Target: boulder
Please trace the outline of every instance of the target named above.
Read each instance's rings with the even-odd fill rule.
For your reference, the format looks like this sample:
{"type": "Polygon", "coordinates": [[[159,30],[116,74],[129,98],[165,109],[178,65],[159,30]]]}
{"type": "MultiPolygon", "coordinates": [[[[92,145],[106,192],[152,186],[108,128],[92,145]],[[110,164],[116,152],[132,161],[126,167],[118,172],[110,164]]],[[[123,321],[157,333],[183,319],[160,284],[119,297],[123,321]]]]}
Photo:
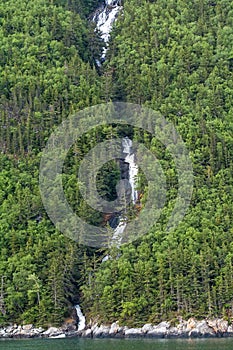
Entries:
{"type": "Polygon", "coordinates": [[[228,325],[228,321],[222,319],[218,319],[217,322],[217,332],[221,335],[222,335],[227,332],[229,324],[228,325]]]}
{"type": "Polygon", "coordinates": [[[170,327],[170,322],[163,321],[165,322],[162,322],[156,326],[153,327],[153,329],[147,332],[146,336],[150,337],[154,337],[163,338],[168,334],[168,330],[170,327]]]}
{"type": "Polygon", "coordinates": [[[120,327],[119,326],[118,322],[114,322],[111,326],[109,331],[109,335],[116,335],[117,334],[120,327]]]}
{"type": "Polygon", "coordinates": [[[41,327],[37,328],[34,330],[40,333],[43,333],[44,331],[45,330],[41,327]]]}
{"type": "Polygon", "coordinates": [[[153,325],[151,324],[145,324],[142,328],[142,333],[144,333],[144,334],[148,333],[148,332],[153,330],[153,325]]]}
{"type": "Polygon", "coordinates": [[[190,332],[191,330],[196,328],[197,322],[194,318],[190,318],[187,322],[186,327],[186,331],[190,332]]]}
{"type": "Polygon", "coordinates": [[[125,333],[128,329],[128,327],[126,326],[119,326],[118,331],[115,335],[116,338],[124,338],[125,334],[125,333]]]}
{"type": "Polygon", "coordinates": [[[85,338],[92,338],[92,330],[91,329],[87,329],[81,332],[81,336],[85,338]]]}
{"type": "Polygon", "coordinates": [[[189,332],[189,336],[192,337],[211,337],[215,336],[215,334],[214,330],[210,327],[209,326],[205,320],[202,321],[198,322],[197,321],[196,327],[189,332]]]}
{"type": "Polygon", "coordinates": [[[93,331],[93,337],[96,338],[105,338],[109,336],[110,327],[108,326],[101,325],[100,327],[96,327],[93,331]]]}
{"type": "Polygon", "coordinates": [[[4,330],[6,329],[0,329],[0,338],[5,338],[7,335],[6,331],[4,330]]]}
{"type": "Polygon", "coordinates": [[[44,331],[45,330],[41,327],[37,328],[33,328],[30,332],[30,335],[33,337],[37,337],[41,335],[44,331]]]}
{"type": "Polygon", "coordinates": [[[93,333],[95,330],[96,329],[99,327],[98,324],[99,323],[93,323],[90,328],[93,333]]]}
{"type": "Polygon", "coordinates": [[[8,326],[6,329],[6,333],[8,334],[12,334],[15,329],[15,327],[13,326],[8,326]]]}
{"type": "Polygon", "coordinates": [[[61,329],[60,329],[56,327],[50,327],[50,328],[42,333],[43,336],[52,337],[52,336],[56,336],[62,334],[62,333],[61,329]]]}
{"type": "Polygon", "coordinates": [[[17,327],[19,328],[15,328],[11,333],[15,336],[16,336],[21,334],[21,331],[22,327],[20,326],[17,327]]]}
{"type": "Polygon", "coordinates": [[[28,331],[32,330],[33,329],[33,325],[31,324],[27,324],[29,325],[23,325],[22,328],[23,330],[28,331]]]}
{"type": "Polygon", "coordinates": [[[227,333],[228,329],[229,326],[228,321],[221,319],[208,319],[207,322],[209,326],[213,329],[216,334],[221,335],[225,335],[223,334],[227,333]]]}
{"type": "Polygon", "coordinates": [[[188,322],[184,320],[181,318],[179,318],[179,324],[177,326],[178,332],[183,335],[185,335],[183,336],[187,335],[187,337],[189,332],[187,328],[188,322]]]}
{"type": "Polygon", "coordinates": [[[209,326],[210,327],[214,330],[215,334],[216,333],[218,332],[217,319],[207,319],[207,323],[209,326]]]}
{"type": "Polygon", "coordinates": [[[39,336],[45,330],[42,328],[34,328],[32,324],[28,324],[30,325],[18,326],[19,327],[15,331],[14,335],[21,337],[28,338],[39,336]]]}
{"type": "Polygon", "coordinates": [[[174,338],[183,337],[184,335],[184,334],[180,329],[179,331],[178,327],[170,327],[167,331],[166,337],[169,338],[174,338]]]}
{"type": "Polygon", "coordinates": [[[229,337],[233,337],[233,325],[229,325],[227,331],[224,335],[225,336],[229,337]]]}
{"type": "Polygon", "coordinates": [[[58,334],[60,335],[52,336],[49,338],[55,339],[66,338],[66,335],[64,334],[58,334]]]}
{"type": "Polygon", "coordinates": [[[126,329],[124,333],[125,333],[125,337],[128,338],[135,338],[140,337],[144,335],[144,333],[143,333],[141,328],[129,328],[131,329],[126,329]]]}

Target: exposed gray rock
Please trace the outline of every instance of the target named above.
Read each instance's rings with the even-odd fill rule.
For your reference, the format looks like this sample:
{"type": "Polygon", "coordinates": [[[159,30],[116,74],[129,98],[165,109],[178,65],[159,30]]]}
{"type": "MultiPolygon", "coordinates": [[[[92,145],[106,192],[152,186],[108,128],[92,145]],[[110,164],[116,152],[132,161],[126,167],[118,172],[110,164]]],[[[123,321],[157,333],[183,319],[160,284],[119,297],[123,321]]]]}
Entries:
{"type": "Polygon", "coordinates": [[[125,331],[129,330],[128,329],[128,327],[126,326],[119,326],[118,331],[115,335],[116,338],[124,338],[125,336],[125,331]]]}
{"type": "Polygon", "coordinates": [[[229,326],[228,327],[227,331],[224,335],[224,336],[229,337],[233,337],[233,325],[231,325],[229,326]]]}
{"type": "Polygon", "coordinates": [[[94,330],[98,328],[98,323],[93,323],[95,324],[92,324],[90,329],[91,329],[92,332],[96,331],[94,330]]]}
{"type": "Polygon", "coordinates": [[[187,323],[185,322],[186,331],[189,332],[196,328],[198,321],[194,318],[190,318],[187,322],[187,323]]]}
{"type": "Polygon", "coordinates": [[[91,338],[92,336],[92,330],[90,329],[86,329],[88,330],[85,330],[81,332],[81,336],[85,338],[91,338]]]}
{"type": "Polygon", "coordinates": [[[21,326],[17,327],[19,328],[14,329],[11,333],[14,335],[19,335],[21,332],[21,326]]]}
{"type": "Polygon", "coordinates": [[[14,331],[15,327],[16,326],[8,326],[6,329],[6,333],[10,334],[14,331]]]}
{"type": "MultiPolygon", "coordinates": [[[[33,325],[31,324],[27,324],[29,325],[23,325],[22,328],[24,330],[29,331],[33,329],[33,325]]],[[[21,327],[20,325],[18,328],[21,327]]]]}
{"type": "Polygon", "coordinates": [[[109,336],[110,326],[106,326],[102,325],[100,327],[96,327],[93,331],[93,337],[96,338],[104,338],[109,336]]]}
{"type": "Polygon", "coordinates": [[[221,319],[211,319],[207,320],[207,324],[213,329],[216,334],[221,336],[225,333],[227,332],[229,324],[228,325],[228,321],[221,319]]]}
{"type": "Polygon", "coordinates": [[[30,331],[30,335],[34,336],[38,336],[42,334],[44,331],[44,329],[40,327],[41,328],[34,328],[30,331]]]}
{"type": "Polygon", "coordinates": [[[204,319],[203,321],[197,322],[196,327],[189,332],[189,336],[192,337],[212,337],[216,335],[215,331],[210,327],[208,325],[206,321],[204,319]]]}
{"type": "Polygon", "coordinates": [[[54,339],[66,338],[66,335],[64,333],[59,335],[53,336],[49,337],[51,338],[54,339]]]}
{"type": "Polygon", "coordinates": [[[0,336],[1,338],[5,338],[7,335],[6,331],[4,330],[6,329],[0,329],[0,336]]]}
{"type": "Polygon", "coordinates": [[[222,334],[226,332],[227,332],[229,324],[228,321],[222,319],[218,319],[217,321],[218,333],[222,334]]]}
{"type": "Polygon", "coordinates": [[[186,334],[177,328],[179,327],[170,327],[168,331],[167,329],[167,332],[166,337],[169,338],[178,338],[186,336],[184,335],[186,334]]]}
{"type": "Polygon", "coordinates": [[[162,322],[156,326],[154,326],[152,330],[148,331],[146,335],[148,337],[154,337],[163,338],[168,335],[168,330],[170,327],[170,322],[163,321],[165,322],[162,322]]]}
{"type": "Polygon", "coordinates": [[[120,326],[119,328],[119,324],[118,322],[114,322],[111,326],[109,331],[109,335],[115,335],[118,333],[120,326]]]}
{"type": "Polygon", "coordinates": [[[125,333],[125,337],[127,338],[131,338],[144,336],[144,333],[143,333],[141,328],[129,328],[131,329],[126,329],[124,333],[125,333]]]}
{"type": "Polygon", "coordinates": [[[44,331],[44,329],[40,327],[41,328],[34,328],[33,325],[25,325],[21,326],[13,325],[15,326],[11,326],[4,328],[0,329],[0,338],[13,338],[11,337],[20,338],[25,338],[40,337],[41,335],[44,331]]]}
{"type": "Polygon", "coordinates": [[[148,333],[148,332],[153,330],[153,325],[151,324],[146,324],[142,327],[142,331],[144,334],[148,333]]]}
{"type": "Polygon", "coordinates": [[[188,335],[188,321],[186,321],[181,318],[179,320],[179,325],[178,323],[177,327],[179,334],[183,334],[186,335],[186,334],[188,335]]]}
{"type": "Polygon", "coordinates": [[[50,328],[42,333],[43,337],[44,336],[52,337],[57,336],[63,333],[62,330],[56,327],[50,327],[50,328]]]}
{"type": "Polygon", "coordinates": [[[233,337],[233,325],[229,325],[228,322],[222,319],[210,319],[198,321],[193,317],[186,321],[180,318],[179,323],[172,327],[170,322],[162,322],[158,325],[146,324],[140,328],[129,328],[126,326],[119,326],[119,322],[114,322],[111,326],[99,325],[93,322],[89,324],[87,329],[82,331],[78,331],[71,326],[71,330],[63,325],[61,328],[51,327],[45,331],[42,327],[37,328],[30,324],[21,326],[15,325],[0,328],[0,338],[27,338],[40,337],[55,338],[76,337],[80,336],[86,338],[104,338],[108,337],[123,338],[123,337],[128,338],[146,337],[151,338],[178,338],[187,337],[191,338],[196,337],[196,338],[207,337],[217,337],[222,336],[227,337],[233,337]]]}

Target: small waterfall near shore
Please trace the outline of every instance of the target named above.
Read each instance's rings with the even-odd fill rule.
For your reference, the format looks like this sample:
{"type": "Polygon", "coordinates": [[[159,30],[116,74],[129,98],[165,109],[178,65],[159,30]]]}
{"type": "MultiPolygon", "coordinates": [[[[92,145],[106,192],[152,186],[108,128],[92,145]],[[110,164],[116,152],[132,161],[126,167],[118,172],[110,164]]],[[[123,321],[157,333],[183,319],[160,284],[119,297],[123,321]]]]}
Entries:
{"type": "MultiPolygon", "coordinates": [[[[92,20],[96,23],[97,29],[101,31],[101,36],[107,46],[114,21],[115,21],[119,12],[122,8],[120,0],[105,0],[101,6],[97,9],[94,15],[92,20]]],[[[107,48],[105,48],[103,53],[102,56],[103,61],[104,59],[106,54],[107,48]]]]}
{"type": "Polygon", "coordinates": [[[78,331],[81,331],[85,329],[86,325],[86,320],[84,315],[83,314],[79,305],[76,305],[75,307],[78,319],[79,319],[78,326],[78,331]]]}

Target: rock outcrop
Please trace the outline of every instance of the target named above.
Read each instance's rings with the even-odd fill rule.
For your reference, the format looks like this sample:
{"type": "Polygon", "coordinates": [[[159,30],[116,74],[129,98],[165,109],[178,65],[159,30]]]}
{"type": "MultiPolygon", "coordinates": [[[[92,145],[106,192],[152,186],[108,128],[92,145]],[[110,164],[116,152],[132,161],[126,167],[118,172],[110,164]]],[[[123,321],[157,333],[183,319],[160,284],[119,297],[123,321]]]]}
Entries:
{"type": "Polygon", "coordinates": [[[39,328],[35,327],[31,324],[27,325],[13,325],[0,328],[0,338],[33,338],[37,337],[50,338],[81,337],[88,338],[143,338],[192,338],[215,337],[233,337],[233,325],[230,325],[226,320],[220,319],[208,319],[199,321],[194,318],[191,318],[187,321],[180,318],[176,324],[166,321],[162,322],[157,325],[147,324],[140,328],[129,328],[125,326],[120,326],[118,321],[108,325],[98,324],[98,321],[90,322],[84,330],[78,331],[74,324],[71,322],[65,323],[61,328],[51,327],[46,330],[40,327],[39,328]]]}

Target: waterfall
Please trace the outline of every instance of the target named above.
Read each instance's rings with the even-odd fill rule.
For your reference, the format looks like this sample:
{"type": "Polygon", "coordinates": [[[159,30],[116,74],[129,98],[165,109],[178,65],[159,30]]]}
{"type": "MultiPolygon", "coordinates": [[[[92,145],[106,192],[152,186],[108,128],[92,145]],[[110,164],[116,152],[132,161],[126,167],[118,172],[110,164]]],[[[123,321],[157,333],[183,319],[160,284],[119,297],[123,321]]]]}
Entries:
{"type": "Polygon", "coordinates": [[[79,305],[76,305],[75,307],[78,319],[79,319],[78,326],[78,331],[81,331],[85,329],[86,324],[86,320],[84,315],[83,314],[79,305]]]}
{"type": "MultiPolygon", "coordinates": [[[[135,156],[132,150],[132,140],[127,137],[126,137],[122,139],[122,144],[123,154],[127,154],[124,160],[124,163],[128,164],[128,179],[131,189],[131,200],[133,204],[135,204],[137,200],[138,196],[138,193],[135,188],[136,188],[136,178],[138,174],[138,167],[136,163],[135,162],[135,156]]],[[[115,228],[114,233],[112,238],[112,242],[118,246],[120,245],[122,238],[122,236],[127,224],[125,221],[125,218],[121,216],[120,219],[118,226],[115,228]]]]}
{"type": "MultiPolygon", "coordinates": [[[[119,0],[105,0],[103,5],[100,6],[95,13],[93,20],[96,24],[98,30],[99,29],[101,33],[101,36],[105,43],[108,44],[109,39],[112,26],[117,17],[118,13],[122,7],[119,0]]],[[[104,49],[104,51],[102,55],[102,59],[104,60],[106,53],[107,49],[104,49]]]]}
{"type": "MultiPolygon", "coordinates": [[[[138,167],[136,163],[135,162],[135,156],[132,149],[132,140],[127,137],[126,137],[122,139],[122,152],[126,155],[123,163],[127,165],[127,178],[130,185],[131,193],[131,201],[134,205],[135,204],[138,198],[138,193],[136,189],[136,178],[138,174],[138,167]]],[[[113,234],[112,241],[111,243],[119,247],[121,243],[124,230],[125,230],[127,224],[124,215],[123,217],[122,213],[119,219],[119,223],[115,229],[113,234]]],[[[106,261],[110,258],[109,257],[108,255],[103,258],[102,262],[106,261]]]]}
{"type": "Polygon", "coordinates": [[[127,137],[126,137],[122,140],[123,152],[124,153],[128,155],[125,158],[125,162],[129,164],[129,181],[131,188],[131,197],[133,204],[135,204],[137,200],[138,196],[138,193],[135,188],[135,180],[138,174],[138,167],[136,163],[135,162],[135,156],[133,152],[132,151],[132,140],[131,140],[127,137]]]}
{"type": "Polygon", "coordinates": [[[112,239],[112,243],[113,243],[118,246],[120,245],[122,239],[122,235],[126,227],[126,222],[124,221],[120,218],[120,221],[118,225],[114,231],[112,239]]]}
{"type": "MultiPolygon", "coordinates": [[[[93,20],[96,24],[97,28],[100,30],[102,39],[103,39],[107,45],[109,40],[111,30],[113,24],[116,19],[119,12],[122,8],[121,4],[121,0],[105,0],[104,2],[95,13],[93,20]]],[[[138,174],[138,167],[135,161],[135,156],[132,150],[132,141],[128,137],[124,137],[122,141],[123,154],[125,154],[124,163],[128,164],[128,174],[127,178],[129,182],[131,189],[131,199],[133,204],[135,204],[138,198],[138,194],[135,188],[135,180],[138,174]]],[[[112,243],[119,246],[121,242],[123,233],[127,224],[124,217],[120,216],[119,220],[119,224],[115,227],[112,239],[112,243]]],[[[103,61],[105,58],[107,48],[105,49],[102,56],[103,61]]],[[[108,260],[110,256],[105,256],[102,261],[103,262],[108,260]]],[[[99,64],[101,62],[96,62],[99,64]]]]}

